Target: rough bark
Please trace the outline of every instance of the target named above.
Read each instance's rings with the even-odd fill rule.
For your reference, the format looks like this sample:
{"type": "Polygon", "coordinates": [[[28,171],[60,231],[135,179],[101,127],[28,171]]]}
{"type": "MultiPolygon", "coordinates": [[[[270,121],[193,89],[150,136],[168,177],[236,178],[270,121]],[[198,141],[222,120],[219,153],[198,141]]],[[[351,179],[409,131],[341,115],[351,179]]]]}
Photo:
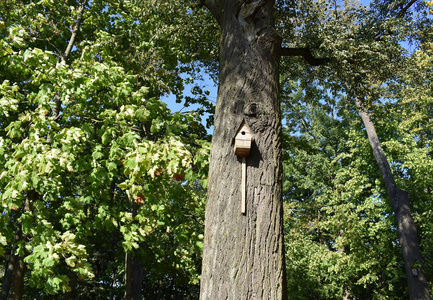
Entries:
{"type": "Polygon", "coordinates": [[[420,249],[417,238],[417,230],[411,214],[409,193],[397,187],[386,156],[380,144],[374,125],[369,116],[366,110],[359,99],[355,98],[357,107],[367,132],[368,138],[381,173],[394,211],[397,225],[399,240],[403,255],[405,271],[409,288],[410,299],[415,300],[430,299],[428,287],[422,266],[422,258],[420,249]],[[413,274],[412,269],[416,269],[417,275],[413,274]]]}
{"type": "Polygon", "coordinates": [[[133,257],[133,259],[132,266],[133,264],[132,274],[131,295],[132,295],[131,299],[135,300],[139,300],[142,299],[141,292],[142,288],[142,284],[144,271],[143,266],[141,262],[138,258],[139,257],[133,257]]]}
{"type": "Polygon", "coordinates": [[[278,74],[280,40],[272,28],[272,17],[273,1],[258,1],[254,2],[228,0],[224,1],[205,1],[218,19],[221,29],[220,60],[220,78],[211,151],[207,205],[206,210],[205,235],[200,299],[286,299],[286,285],[283,234],[281,181],[282,177],[281,148],[281,123],[279,97],[278,74]],[[239,125],[244,118],[254,134],[254,141],[249,155],[246,160],[247,166],[246,193],[246,214],[241,214],[241,165],[242,159],[234,154],[232,140],[239,125]]]}
{"type": "Polygon", "coordinates": [[[319,66],[324,64],[330,60],[326,58],[318,58],[314,57],[312,53],[310,48],[281,48],[280,52],[281,56],[301,56],[312,66],[319,66]]]}

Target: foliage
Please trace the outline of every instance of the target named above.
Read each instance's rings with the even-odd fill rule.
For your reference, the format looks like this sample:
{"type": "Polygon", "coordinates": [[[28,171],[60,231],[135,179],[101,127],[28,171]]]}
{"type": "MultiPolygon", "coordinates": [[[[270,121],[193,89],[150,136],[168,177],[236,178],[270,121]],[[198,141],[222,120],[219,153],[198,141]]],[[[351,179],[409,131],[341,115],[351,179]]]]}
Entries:
{"type": "MultiPolygon", "coordinates": [[[[210,60],[214,54],[202,50],[213,47],[214,39],[199,40],[200,30],[206,26],[211,34],[213,26],[203,11],[192,12],[189,3],[168,1],[102,1],[83,3],[75,1],[3,1],[0,5],[0,76],[1,80],[0,91],[0,194],[2,202],[0,252],[4,265],[17,228],[22,228],[26,240],[19,241],[18,253],[28,266],[26,290],[28,296],[69,292],[74,297],[123,297],[124,254],[132,251],[141,258],[144,268],[150,272],[145,290],[158,283],[162,293],[169,295],[176,290],[184,290],[184,297],[196,292],[199,276],[202,241],[202,223],[207,172],[208,138],[200,117],[203,111],[183,113],[170,111],[160,98],[168,93],[175,93],[181,102],[184,82],[180,74],[189,73],[194,77],[197,59],[210,60]],[[30,199],[30,209],[25,208],[26,199],[30,199]],[[72,51],[68,54],[68,44],[73,44],[72,51]]],[[[202,103],[212,110],[205,97],[200,97],[202,103]]]]}
{"type": "Polygon", "coordinates": [[[329,299],[340,298],[347,292],[356,297],[373,299],[385,295],[392,297],[403,293],[401,282],[405,280],[401,267],[402,260],[396,240],[397,236],[396,230],[390,230],[393,226],[393,215],[384,195],[368,142],[362,133],[359,120],[350,121],[351,113],[346,111],[344,105],[345,100],[327,96],[323,91],[318,90],[315,97],[305,97],[301,90],[284,100],[285,116],[288,124],[285,130],[286,139],[284,167],[285,175],[284,186],[286,234],[286,255],[289,289],[295,299],[329,299]],[[295,120],[301,120],[302,126],[295,127],[295,120]]]}
{"type": "Polygon", "coordinates": [[[288,5],[282,0],[278,7],[284,21],[278,31],[287,34],[286,45],[294,47],[309,47],[315,57],[326,57],[326,64],[319,67],[308,66],[299,58],[289,58],[282,62],[282,88],[284,127],[284,183],[286,238],[286,254],[289,294],[298,299],[332,299],[347,296],[364,299],[394,298],[398,299],[407,294],[402,260],[392,211],[382,181],[352,98],[354,91],[361,96],[371,115],[399,186],[411,194],[411,207],[418,229],[428,280],[431,288],[431,229],[431,178],[430,174],[431,158],[431,91],[429,77],[431,67],[427,40],[431,33],[431,26],[424,3],[420,2],[404,11],[405,3],[398,7],[391,1],[372,2],[369,8],[349,0],[343,3],[318,1],[307,3],[299,2],[288,5]],[[404,41],[419,50],[410,53],[400,45],[404,41]],[[295,25],[286,32],[289,20],[295,25]]]}
{"type": "MultiPolygon", "coordinates": [[[[196,1],[141,0],[133,1],[17,1],[0,1],[0,195],[2,206],[0,218],[0,254],[3,274],[13,245],[26,262],[26,299],[45,299],[64,292],[65,298],[92,299],[122,298],[124,291],[125,253],[135,253],[143,267],[143,298],[197,299],[200,270],[209,139],[201,123],[204,113],[213,113],[213,105],[207,98],[207,92],[196,86],[192,89],[193,98],[182,94],[186,84],[193,84],[203,68],[215,79],[217,73],[218,37],[215,24],[209,14],[196,6],[196,1]],[[161,99],[170,93],[185,105],[200,104],[197,112],[172,112],[161,99]],[[16,242],[15,235],[21,228],[25,238],[16,242]],[[70,41],[74,46],[67,52],[70,41]]],[[[433,265],[432,152],[430,148],[433,136],[431,19],[424,2],[373,1],[369,7],[354,1],[276,1],[276,27],[286,47],[309,47],[314,56],[326,58],[327,65],[312,68],[297,56],[282,60],[282,87],[286,256],[289,294],[295,299],[336,299],[348,295],[360,299],[400,298],[407,293],[394,219],[380,176],[350,94],[350,87],[362,96],[375,124],[399,186],[408,191],[423,253],[426,275],[432,289],[433,265]]]]}

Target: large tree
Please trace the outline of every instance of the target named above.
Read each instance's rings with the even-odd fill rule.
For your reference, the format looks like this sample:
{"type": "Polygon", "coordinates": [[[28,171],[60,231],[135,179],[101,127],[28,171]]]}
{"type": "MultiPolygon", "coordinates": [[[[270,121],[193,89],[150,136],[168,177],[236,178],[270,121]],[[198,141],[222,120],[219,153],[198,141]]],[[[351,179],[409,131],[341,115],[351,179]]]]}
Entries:
{"type": "MultiPolygon", "coordinates": [[[[369,142],[388,195],[395,219],[404,264],[404,268],[409,289],[409,299],[430,299],[428,287],[423,268],[423,264],[416,225],[414,222],[410,206],[410,194],[398,187],[387,156],[381,145],[379,137],[370,114],[376,104],[385,98],[384,87],[391,86],[395,75],[399,73],[404,65],[404,49],[398,45],[399,41],[404,38],[404,33],[398,33],[412,27],[411,17],[414,13],[411,8],[415,1],[398,5],[394,2],[373,5],[369,23],[379,21],[386,16],[382,26],[382,31],[372,31],[377,30],[374,25],[365,25],[371,32],[366,34],[364,26],[359,27],[355,24],[351,26],[353,36],[364,35],[364,39],[359,37],[360,43],[371,43],[371,54],[366,53],[361,57],[363,50],[355,51],[353,55],[342,69],[345,73],[340,73],[340,69],[334,71],[350,101],[355,104],[366,131],[369,142]],[[371,58],[369,56],[379,51],[383,53],[381,57],[371,58]],[[381,68],[373,68],[365,65],[366,61],[369,64],[379,64],[381,68]]],[[[424,24],[419,24],[419,30],[427,32],[424,24]]]]}
{"type": "Polygon", "coordinates": [[[200,262],[204,187],[201,180],[207,172],[207,135],[197,112],[171,112],[160,98],[172,92],[181,100],[185,73],[194,78],[195,57],[210,54],[201,52],[202,44],[213,40],[193,38],[204,26],[212,26],[204,12],[191,14],[189,5],[182,1],[0,1],[0,192],[2,211],[0,218],[0,247],[1,269],[6,271],[1,284],[1,298],[30,299],[65,293],[65,298],[118,298],[137,299],[144,295],[149,298],[174,296],[187,298],[198,294],[198,277],[200,262]]]}
{"type": "MultiPolygon", "coordinates": [[[[424,3],[413,1],[399,3],[392,1],[378,2],[371,3],[370,8],[354,3],[346,2],[340,6],[335,3],[326,4],[322,2],[321,9],[300,9],[299,15],[305,15],[317,25],[305,25],[306,41],[322,41],[320,47],[327,53],[326,65],[317,69],[293,67],[297,73],[308,71],[308,75],[299,75],[306,97],[314,96],[318,85],[326,88],[320,101],[328,101],[328,98],[337,99],[343,96],[346,108],[358,112],[361,116],[370,143],[379,167],[375,172],[379,171],[388,193],[389,205],[395,215],[405,267],[407,281],[412,299],[424,299],[429,297],[427,284],[423,274],[421,255],[417,239],[417,231],[410,212],[408,194],[398,189],[392,173],[400,174],[398,168],[392,172],[384,151],[380,145],[378,135],[372,123],[380,123],[391,114],[382,105],[388,101],[393,102],[402,96],[393,94],[406,84],[418,86],[419,82],[408,81],[402,70],[409,67],[407,56],[409,55],[401,45],[402,40],[410,41],[412,45],[417,45],[429,32],[430,28],[424,3]],[[332,17],[326,18],[326,11],[332,11],[332,17]],[[381,114],[374,112],[380,108],[381,114]],[[400,85],[393,84],[397,79],[400,85]]],[[[388,127],[389,133],[382,132],[384,142],[391,137],[397,140],[401,138],[392,135],[396,130],[388,127]]],[[[353,118],[353,115],[341,114],[342,109],[332,112],[338,118],[353,118]]],[[[411,69],[412,74],[421,74],[419,70],[411,69]]],[[[390,160],[391,164],[401,164],[401,162],[390,160]]],[[[388,217],[389,213],[384,210],[383,215],[388,217]]],[[[366,184],[364,188],[367,192],[369,188],[366,184]]],[[[358,192],[354,190],[352,197],[358,192]]],[[[369,242],[369,245],[377,244],[369,242]]]]}
{"type": "Polygon", "coordinates": [[[281,39],[273,28],[274,22],[273,17],[274,1],[214,1],[202,1],[208,7],[220,26],[221,33],[219,86],[210,161],[208,197],[206,209],[205,236],[201,285],[201,299],[286,299],[286,294],[284,255],[281,186],[282,165],[281,158],[281,119],[279,97],[279,60],[281,45],[281,39]],[[244,119],[251,129],[254,139],[249,156],[246,159],[246,214],[241,214],[241,159],[233,153],[233,138],[242,120],[244,119]]]}
{"type": "MultiPolygon", "coordinates": [[[[412,9],[416,1],[388,1],[372,5],[370,10],[358,4],[346,2],[340,6],[340,2],[278,1],[275,12],[275,1],[243,1],[205,0],[200,3],[207,7],[220,25],[221,34],[220,51],[220,76],[217,105],[215,115],[215,128],[211,153],[208,200],[206,210],[205,240],[201,292],[202,300],[212,297],[223,298],[286,298],[286,293],[282,288],[285,284],[284,278],[281,210],[281,162],[280,117],[278,79],[279,60],[282,55],[301,56],[312,66],[327,64],[320,75],[329,77],[332,87],[350,96],[360,85],[364,91],[378,92],[369,76],[391,80],[398,60],[404,56],[398,42],[409,28],[403,24],[416,24],[421,30],[423,23],[412,23],[412,9]],[[254,142],[250,154],[247,158],[246,211],[245,216],[240,212],[241,191],[241,159],[234,155],[231,142],[242,119],[249,125],[254,136],[254,142]],[[274,15],[279,17],[277,24],[283,38],[275,30],[274,15]],[[282,48],[284,44],[293,48],[282,48]],[[318,58],[317,54],[326,58],[318,58]]],[[[419,287],[412,279],[411,265],[419,268],[418,263],[411,262],[406,269],[412,297],[416,299],[418,292],[428,297],[424,276],[418,276],[415,281],[424,281],[419,287]]],[[[407,246],[416,248],[418,243],[402,239],[401,243],[405,254],[407,246]]],[[[411,230],[407,236],[416,239],[416,231],[411,230]]],[[[361,105],[367,105],[367,99],[361,99],[361,105]]],[[[395,210],[399,224],[399,211],[395,210]]],[[[311,68],[299,69],[310,72],[311,68]]]]}
{"type": "Polygon", "coordinates": [[[282,86],[283,138],[283,155],[284,167],[283,194],[285,205],[286,260],[288,276],[288,288],[291,299],[307,299],[342,298],[344,294],[355,298],[372,299],[383,297],[399,297],[405,293],[404,276],[401,267],[402,258],[398,247],[394,242],[396,238],[396,230],[391,230],[393,219],[388,201],[382,197],[383,189],[378,178],[374,160],[359,119],[355,112],[347,107],[344,95],[335,91],[329,94],[329,86],[317,79],[313,85],[306,85],[303,81],[298,84],[289,80],[282,86]]]}

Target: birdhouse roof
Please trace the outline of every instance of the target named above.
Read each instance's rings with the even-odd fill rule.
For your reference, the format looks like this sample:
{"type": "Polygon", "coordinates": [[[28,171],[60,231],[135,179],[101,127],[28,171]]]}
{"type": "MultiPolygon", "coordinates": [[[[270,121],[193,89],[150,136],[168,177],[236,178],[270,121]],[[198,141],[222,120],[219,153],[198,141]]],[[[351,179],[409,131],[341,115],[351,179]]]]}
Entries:
{"type": "Polygon", "coordinates": [[[238,127],[232,140],[232,143],[234,143],[235,139],[239,132],[241,132],[242,129],[245,128],[244,130],[249,131],[247,132],[251,135],[252,139],[254,139],[252,133],[252,132],[250,128],[245,120],[246,119],[242,119],[242,120],[238,127]]]}

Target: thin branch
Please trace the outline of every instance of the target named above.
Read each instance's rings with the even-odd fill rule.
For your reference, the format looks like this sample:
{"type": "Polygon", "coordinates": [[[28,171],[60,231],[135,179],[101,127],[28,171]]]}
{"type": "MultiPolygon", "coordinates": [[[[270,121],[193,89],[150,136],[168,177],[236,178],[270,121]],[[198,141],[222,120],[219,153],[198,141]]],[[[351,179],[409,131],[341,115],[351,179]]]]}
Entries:
{"type": "MultiPolygon", "coordinates": [[[[400,10],[396,16],[396,18],[402,18],[406,14],[409,9],[417,0],[411,0],[407,5],[400,10]]],[[[376,34],[375,36],[375,40],[378,41],[386,34],[391,35],[395,33],[396,32],[389,29],[387,29],[383,31],[376,34]]]]}
{"type": "Polygon", "coordinates": [[[310,48],[281,48],[280,53],[281,56],[302,56],[310,65],[315,66],[323,65],[329,61],[329,59],[325,58],[317,58],[312,55],[310,48]]]}
{"type": "MultiPolygon", "coordinates": [[[[61,64],[66,66],[66,62],[71,52],[75,42],[78,33],[80,29],[81,24],[84,10],[84,3],[81,3],[79,7],[78,8],[78,15],[67,47],[63,55],[60,52],[61,64]]],[[[60,120],[61,116],[60,114],[61,106],[60,91],[58,90],[55,95],[54,98],[54,102],[55,102],[52,108],[52,119],[56,122],[60,120]]],[[[51,137],[49,136],[48,135],[47,139],[50,144],[51,142],[51,137]]]]}
{"type": "Polygon", "coordinates": [[[185,214],[184,216],[190,218],[191,218],[199,224],[202,225],[204,225],[204,222],[199,219],[201,218],[193,214],[189,215],[185,214]]]}
{"type": "Polygon", "coordinates": [[[310,134],[313,138],[313,139],[317,140],[316,136],[311,132],[308,126],[308,124],[305,119],[296,109],[293,105],[292,103],[288,102],[287,101],[286,105],[290,106],[290,107],[295,114],[297,115],[299,119],[301,119],[302,126],[303,126],[305,131],[310,134]]]}
{"type": "Polygon", "coordinates": [[[417,0],[412,0],[397,14],[397,18],[400,18],[404,16],[404,15],[408,10],[417,0]]]}
{"type": "Polygon", "coordinates": [[[65,52],[61,58],[63,64],[66,64],[66,60],[67,60],[71,52],[75,42],[76,37],[80,29],[81,24],[84,10],[84,4],[81,4],[78,9],[78,16],[74,27],[72,33],[70,40],[65,52]]]}

